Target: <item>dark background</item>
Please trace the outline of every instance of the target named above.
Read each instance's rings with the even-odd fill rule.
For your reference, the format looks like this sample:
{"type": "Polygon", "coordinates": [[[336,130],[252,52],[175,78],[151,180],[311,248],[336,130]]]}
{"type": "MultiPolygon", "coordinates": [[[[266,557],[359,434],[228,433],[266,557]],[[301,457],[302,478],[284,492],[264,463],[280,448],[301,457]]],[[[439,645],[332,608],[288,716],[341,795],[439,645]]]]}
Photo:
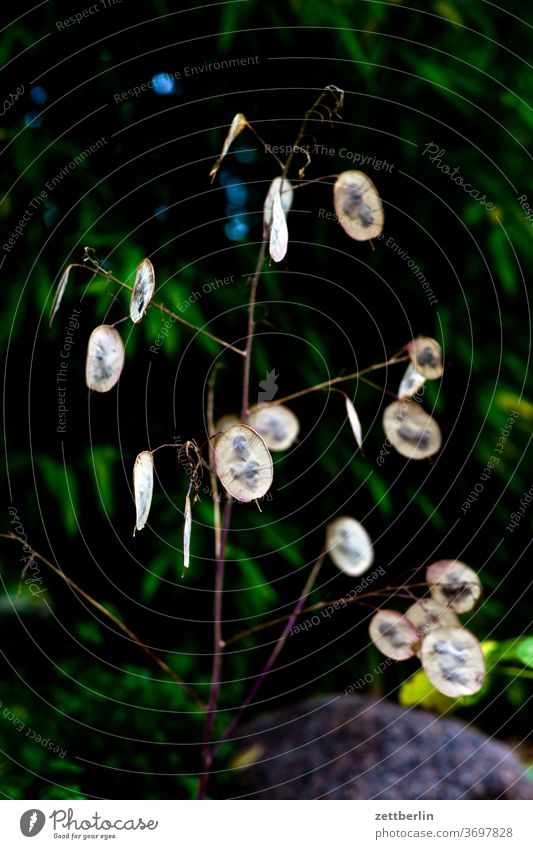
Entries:
{"type": "MultiPolygon", "coordinates": [[[[325,523],[344,512],[361,519],[375,543],[376,563],[387,571],[382,585],[423,577],[419,567],[443,557],[462,559],[480,573],[486,600],[466,621],[478,638],[504,648],[531,628],[529,547],[533,510],[527,510],[514,532],[505,529],[532,482],[529,449],[533,402],[527,380],[531,333],[527,287],[532,231],[517,197],[531,197],[530,27],[523,4],[511,1],[504,12],[481,0],[465,3],[295,2],[271,5],[248,0],[177,11],[166,1],[139,5],[124,0],[61,30],[56,24],[88,6],[49,2],[5,25],[1,41],[2,100],[23,84],[25,92],[0,118],[2,152],[0,220],[4,245],[32,200],[60,170],[102,136],[107,141],[49,192],[10,252],[2,251],[2,347],[6,354],[4,406],[5,467],[3,532],[11,531],[8,506],[15,506],[30,544],[120,618],[207,699],[212,643],[212,509],[206,497],[194,510],[191,569],[181,578],[181,527],[187,480],[171,450],[157,454],[157,480],[149,527],[133,539],[131,472],[137,452],[179,438],[205,440],[205,381],[218,361],[216,415],[239,408],[242,364],[238,357],[174,324],[158,353],[150,352],[164,319],[152,309],[140,326],[120,325],[128,356],[118,390],[89,397],[84,381],[85,344],[94,325],[126,315],[128,300],[105,281],[75,270],[51,332],[47,315],[61,270],[89,245],[116,275],[131,282],[138,260],[149,255],[157,271],[158,299],[175,310],[206,283],[234,275],[234,283],[202,295],[182,315],[239,346],[244,342],[248,286],[260,243],[262,203],[278,166],[250,133],[241,134],[212,185],[208,176],[234,114],[241,111],[271,145],[291,145],[306,111],[326,84],[345,90],[342,120],[311,122],[310,132],[332,155],[314,155],[305,175],[310,178],[361,167],[378,187],[385,207],[385,240],[356,244],[318,210],[332,210],[331,185],[317,183],[297,192],[289,217],[290,243],[286,261],[267,267],[260,284],[251,396],[268,370],[276,369],[280,395],[386,359],[417,333],[436,337],[444,347],[444,379],[427,386],[424,402],[443,428],[444,446],[432,462],[408,462],[392,452],[380,468],[376,461],[384,441],[380,416],[390,397],[363,383],[349,383],[365,432],[364,456],[356,452],[340,395],[316,393],[291,404],[302,424],[297,449],[277,457],[272,501],[234,509],[224,603],[226,636],[291,609],[323,543],[325,523]],[[68,370],[67,433],[57,434],[56,374],[72,308],[82,311],[68,370]],[[429,142],[444,150],[442,160],[496,206],[491,213],[422,155],[429,142]],[[478,483],[512,410],[520,412],[495,469],[467,511],[461,507],[478,483]],[[168,95],[148,90],[118,103],[115,96],[164,72],[182,75],[168,95]],[[423,270],[439,303],[432,305],[417,278],[385,242],[390,236],[423,270]],[[259,57],[254,64],[185,76],[185,67],[244,57],[259,57]],[[358,165],[340,154],[343,148],[391,164],[390,170],[358,165]]],[[[26,588],[17,596],[22,550],[12,542],[1,541],[0,674],[0,788],[7,798],[177,798],[195,795],[203,717],[170,679],[44,565],[38,599],[26,588]],[[61,759],[16,730],[8,712],[68,752],[61,759]]],[[[368,608],[353,606],[292,639],[250,714],[314,693],[342,691],[380,662],[367,637],[368,608]]],[[[529,746],[531,669],[515,660],[497,664],[481,698],[452,708],[490,733],[529,746]]],[[[246,693],[279,633],[274,629],[231,646],[224,665],[219,732],[246,693]]],[[[312,600],[339,598],[355,584],[327,562],[312,600]]],[[[418,667],[395,663],[367,689],[398,700],[400,684],[418,667]]],[[[213,795],[231,793],[231,745],[220,757],[213,795]]],[[[394,395],[403,371],[398,365],[374,377],[394,395]]]]}

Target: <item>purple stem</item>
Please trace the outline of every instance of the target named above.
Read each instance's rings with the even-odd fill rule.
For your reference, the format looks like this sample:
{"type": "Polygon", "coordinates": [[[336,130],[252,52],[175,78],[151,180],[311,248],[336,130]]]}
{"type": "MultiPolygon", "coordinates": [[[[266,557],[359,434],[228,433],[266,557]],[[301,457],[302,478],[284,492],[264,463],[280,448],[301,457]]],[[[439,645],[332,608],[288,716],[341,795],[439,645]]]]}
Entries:
{"type": "Polygon", "coordinates": [[[301,612],[307,598],[314,584],[326,554],[322,553],[316,562],[308,578],[292,614],[285,626],[282,633],[261,672],[230,724],[222,735],[220,740],[213,750],[211,756],[212,761],[224,743],[231,735],[238,724],[243,713],[253,700],[273,666],[286,641],[295,622],[301,612]]]}
{"type": "Polygon", "coordinates": [[[217,559],[215,580],[214,619],[214,642],[212,674],[210,696],[207,711],[202,750],[202,771],[199,784],[198,799],[205,799],[209,769],[212,759],[210,747],[217,709],[221,678],[223,641],[222,636],[222,603],[225,560],[225,551],[230,521],[232,501],[228,500],[225,504],[219,550],[217,559]]]}

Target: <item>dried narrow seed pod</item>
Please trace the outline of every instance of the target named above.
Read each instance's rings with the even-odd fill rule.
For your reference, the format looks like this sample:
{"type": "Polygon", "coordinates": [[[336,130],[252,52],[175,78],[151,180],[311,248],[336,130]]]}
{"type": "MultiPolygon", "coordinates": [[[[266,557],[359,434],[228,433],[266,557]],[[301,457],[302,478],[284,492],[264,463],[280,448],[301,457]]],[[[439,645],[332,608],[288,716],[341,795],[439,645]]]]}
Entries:
{"type": "Polygon", "coordinates": [[[326,529],[326,544],[330,557],[337,568],[350,576],[358,576],[362,574],[372,565],[374,558],[374,552],[371,540],[365,528],[354,518],[347,516],[341,516],[329,523],[326,529]]]}
{"type": "Polygon", "coordinates": [[[124,365],[125,355],[123,343],[120,335],[116,329],[109,325],[101,325],[93,330],[89,339],[86,363],[86,385],[91,389],[100,392],[106,392],[113,388],[119,379],[124,365]]]}
{"type": "Polygon", "coordinates": [[[276,262],[282,261],[286,254],[288,246],[288,230],[285,215],[281,203],[279,188],[274,194],[272,210],[272,222],[270,230],[270,235],[269,250],[271,258],[276,262]]]}
{"type": "Polygon", "coordinates": [[[354,406],[349,397],[345,394],[345,401],[348,418],[357,444],[360,449],[362,446],[362,430],[359,418],[354,406]]]}
{"type": "Polygon", "coordinates": [[[59,310],[66,287],[71,269],[74,267],[73,264],[69,264],[64,271],[59,281],[53,301],[49,319],[49,327],[51,326],[55,316],[59,310]]]}
{"type": "Polygon", "coordinates": [[[190,545],[192,522],[192,513],[190,495],[191,486],[190,485],[186,497],[184,515],[183,546],[183,562],[184,568],[189,568],[190,556],[190,545]]]}
{"type": "Polygon", "coordinates": [[[337,179],[333,189],[335,213],[339,222],[345,231],[351,238],[361,241],[377,238],[383,230],[384,216],[382,203],[378,193],[372,181],[363,173],[359,171],[351,170],[341,173],[337,179]]]}
{"type": "Polygon", "coordinates": [[[405,615],[413,624],[421,638],[431,631],[438,627],[460,627],[459,620],[453,611],[449,608],[440,604],[432,598],[425,598],[416,602],[406,610],[405,615]]]}
{"type": "Polygon", "coordinates": [[[414,368],[427,379],[437,379],[441,377],[443,373],[442,351],[438,342],[430,337],[421,337],[414,338],[407,346],[407,350],[414,368]]]}
{"type": "Polygon", "coordinates": [[[234,117],[227,135],[220,155],[210,172],[210,176],[213,181],[220,167],[221,162],[226,155],[231,145],[235,139],[247,125],[247,121],[245,117],[242,113],[237,113],[234,117]]]}
{"type": "Polygon", "coordinates": [[[253,409],[248,419],[248,424],[261,435],[269,451],[284,451],[291,447],[296,440],[300,429],[300,424],[298,419],[292,411],[283,405],[275,405],[271,406],[265,406],[253,409]]]}
{"type": "Polygon", "coordinates": [[[144,451],[139,453],[135,461],[133,473],[133,479],[135,503],[136,507],[136,522],[134,531],[143,529],[147,521],[151,505],[153,490],[153,473],[154,467],[152,451],[144,451]]]}
{"type": "Polygon", "coordinates": [[[143,317],[155,291],[155,274],[153,266],[150,260],[145,258],[137,266],[135,279],[130,304],[130,314],[131,320],[135,323],[139,323],[143,317]]]}
{"type": "Polygon", "coordinates": [[[475,571],[461,561],[453,560],[442,560],[428,566],[426,573],[426,579],[432,596],[438,604],[446,605],[459,613],[467,612],[473,608],[481,596],[481,586],[479,578],[475,571]]]}
{"type": "Polygon", "coordinates": [[[373,642],[382,653],[395,660],[405,660],[411,658],[417,652],[420,639],[416,629],[407,617],[396,611],[387,609],[383,609],[376,612],[369,625],[369,635],[373,642]]]}
{"type": "Polygon", "coordinates": [[[472,695],[481,689],[485,675],[485,663],[479,642],[468,630],[461,628],[441,627],[431,631],[423,640],[420,651],[420,657],[424,670],[432,684],[443,694],[452,697],[472,695]]]}
{"type": "Polygon", "coordinates": [[[399,387],[398,394],[398,398],[401,399],[409,398],[419,392],[426,382],[426,377],[418,372],[410,362],[405,372],[399,387]]]}
{"type": "Polygon", "coordinates": [[[279,192],[282,209],[286,216],[292,205],[294,194],[292,184],[286,179],[282,181],[282,177],[276,177],[272,182],[270,186],[264,203],[263,220],[263,225],[265,238],[269,236],[273,213],[273,208],[274,196],[279,192]]]}
{"type": "Polygon", "coordinates": [[[421,408],[416,402],[407,399],[391,403],[384,411],[383,422],[384,431],[392,446],[404,457],[417,460],[429,457],[440,450],[442,439],[440,429],[436,421],[421,408]]]}
{"type": "Polygon", "coordinates": [[[222,484],[229,494],[241,502],[248,502],[263,497],[270,488],[273,478],[273,465],[271,455],[262,438],[257,432],[247,425],[240,424],[229,427],[217,440],[213,450],[215,469],[222,484]]]}

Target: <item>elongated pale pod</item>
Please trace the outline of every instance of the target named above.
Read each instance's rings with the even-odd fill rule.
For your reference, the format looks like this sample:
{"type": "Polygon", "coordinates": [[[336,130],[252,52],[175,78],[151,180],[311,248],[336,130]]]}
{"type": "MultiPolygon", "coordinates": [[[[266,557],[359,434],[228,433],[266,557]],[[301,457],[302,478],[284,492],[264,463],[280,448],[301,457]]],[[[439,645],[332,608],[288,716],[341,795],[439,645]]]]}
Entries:
{"type": "Polygon", "coordinates": [[[106,392],[113,388],[119,379],[124,365],[125,355],[123,343],[119,333],[115,328],[109,325],[101,325],[93,330],[89,339],[86,363],[86,383],[89,388],[98,392],[106,392]]]}

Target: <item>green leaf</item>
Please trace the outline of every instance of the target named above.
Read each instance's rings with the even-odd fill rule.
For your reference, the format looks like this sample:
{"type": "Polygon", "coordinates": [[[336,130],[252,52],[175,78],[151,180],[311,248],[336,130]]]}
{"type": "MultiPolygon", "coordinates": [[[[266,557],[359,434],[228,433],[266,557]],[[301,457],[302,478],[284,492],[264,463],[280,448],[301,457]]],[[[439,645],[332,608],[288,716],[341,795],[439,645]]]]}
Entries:
{"type": "Polygon", "coordinates": [[[452,699],[442,694],[432,685],[423,669],[420,669],[410,678],[401,685],[399,695],[399,701],[401,705],[408,707],[421,707],[441,713],[447,713],[457,700],[452,699]]]}

